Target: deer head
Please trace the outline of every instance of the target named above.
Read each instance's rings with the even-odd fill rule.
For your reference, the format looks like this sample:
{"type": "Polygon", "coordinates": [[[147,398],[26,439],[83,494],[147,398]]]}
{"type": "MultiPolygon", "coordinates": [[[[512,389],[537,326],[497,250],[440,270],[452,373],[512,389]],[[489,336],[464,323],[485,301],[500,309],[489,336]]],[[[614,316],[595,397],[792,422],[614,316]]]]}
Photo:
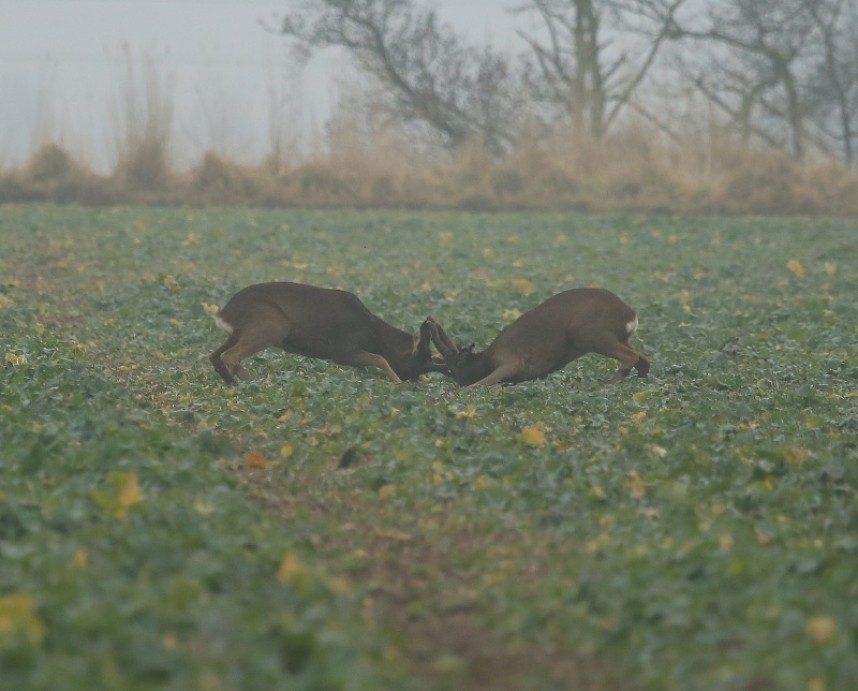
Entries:
{"type": "Polygon", "coordinates": [[[464,386],[478,381],[489,373],[490,367],[485,351],[481,352],[474,352],[475,344],[471,344],[464,348],[459,348],[456,344],[446,333],[441,325],[430,316],[423,324],[428,326],[432,341],[442,357],[449,374],[459,385],[464,386]]]}

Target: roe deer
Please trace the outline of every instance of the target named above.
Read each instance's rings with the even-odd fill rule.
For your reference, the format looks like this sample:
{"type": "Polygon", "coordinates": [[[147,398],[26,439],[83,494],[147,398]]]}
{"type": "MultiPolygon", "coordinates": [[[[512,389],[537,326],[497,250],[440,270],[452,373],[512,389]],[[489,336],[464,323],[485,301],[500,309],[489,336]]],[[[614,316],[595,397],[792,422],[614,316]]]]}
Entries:
{"type": "Polygon", "coordinates": [[[428,322],[421,325],[419,334],[412,335],[388,324],[368,310],[358,297],[349,292],[289,282],[272,282],[252,285],[238,291],[214,317],[217,324],[229,334],[226,340],[209,358],[215,369],[227,384],[235,384],[235,376],[245,380],[248,376],[240,362],[251,355],[269,347],[279,347],[288,352],[331,361],[342,365],[375,367],[380,369],[394,382],[417,378],[420,374],[435,371],[447,371],[446,364],[432,359],[430,343],[431,335],[428,322]]]}
{"type": "Polygon", "coordinates": [[[594,352],[619,360],[620,367],[611,379],[611,383],[622,381],[634,367],[641,378],[648,375],[650,361],[631,347],[627,341],[638,327],[637,315],[619,297],[604,289],[580,288],[560,292],[521,316],[502,330],[485,351],[475,353],[473,344],[466,348],[459,349],[434,319],[428,318],[432,339],[450,369],[450,374],[461,385],[479,384],[490,385],[499,382],[515,383],[544,377],[587,353],[594,352]]]}

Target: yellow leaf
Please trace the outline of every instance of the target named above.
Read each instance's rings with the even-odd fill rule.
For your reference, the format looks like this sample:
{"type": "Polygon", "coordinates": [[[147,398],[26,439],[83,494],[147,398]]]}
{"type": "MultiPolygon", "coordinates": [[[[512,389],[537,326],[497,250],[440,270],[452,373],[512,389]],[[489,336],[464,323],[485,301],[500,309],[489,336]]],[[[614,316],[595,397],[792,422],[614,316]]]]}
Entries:
{"type": "Polygon", "coordinates": [[[396,493],[396,485],[392,484],[385,484],[379,488],[378,492],[378,496],[382,499],[387,499],[394,496],[396,493]]]}
{"type": "Polygon", "coordinates": [[[245,453],[243,457],[244,463],[244,467],[247,469],[263,469],[268,467],[268,461],[262,453],[256,450],[245,453]]]}
{"type": "Polygon", "coordinates": [[[290,582],[296,585],[305,579],[306,575],[306,569],[294,553],[288,552],[282,559],[278,569],[277,576],[278,581],[282,583],[290,582]]]}
{"type": "Polygon", "coordinates": [[[174,276],[170,275],[166,275],[163,280],[163,285],[171,290],[178,290],[179,286],[178,282],[174,276]]]}
{"type": "Polygon", "coordinates": [[[588,492],[590,496],[600,500],[604,500],[607,496],[605,491],[600,485],[594,485],[589,488],[588,492]]]}
{"type": "Polygon", "coordinates": [[[832,617],[825,615],[810,618],[806,623],[805,630],[807,636],[817,643],[826,643],[832,639],[836,632],[836,624],[832,617]]]}
{"type": "Polygon", "coordinates": [[[13,593],[6,595],[0,595],[0,641],[4,637],[21,633],[32,645],[40,644],[44,636],[45,628],[44,623],[38,615],[32,597],[27,593],[13,593]]]}
{"type": "Polygon", "coordinates": [[[545,443],[545,436],[543,430],[536,426],[530,426],[523,429],[520,434],[519,437],[521,441],[530,446],[537,447],[542,447],[545,443]]]}
{"type": "Polygon", "coordinates": [[[748,560],[738,557],[734,557],[728,562],[726,571],[730,576],[740,576],[747,572],[748,566],[748,560]]]}
{"type": "Polygon", "coordinates": [[[516,308],[505,309],[501,314],[501,318],[505,321],[513,321],[517,319],[521,316],[520,310],[516,308]]]}
{"type": "Polygon", "coordinates": [[[207,516],[212,514],[215,510],[215,506],[210,502],[206,500],[198,499],[193,504],[193,509],[203,516],[207,516]]]}
{"type": "Polygon", "coordinates": [[[470,403],[464,410],[458,410],[454,407],[451,406],[450,409],[454,413],[456,418],[461,419],[473,419],[476,415],[476,407],[474,403],[470,403]]]}
{"type": "Polygon", "coordinates": [[[19,355],[11,352],[6,352],[4,359],[6,363],[11,364],[17,366],[27,364],[27,357],[23,354],[19,355]]]}
{"type": "Polygon", "coordinates": [[[289,445],[283,445],[280,449],[280,457],[284,459],[290,457],[293,453],[293,448],[289,445]]]}
{"type": "Polygon", "coordinates": [[[94,491],[92,495],[93,500],[103,509],[114,515],[116,518],[123,519],[127,516],[129,508],[143,500],[136,473],[132,471],[112,471],[108,474],[107,481],[108,487],[102,490],[94,491]]]}
{"type": "Polygon", "coordinates": [[[641,499],[646,493],[645,487],[637,471],[631,469],[627,474],[624,480],[624,485],[630,492],[634,496],[641,499]]]}
{"type": "Polygon", "coordinates": [[[128,472],[119,472],[115,473],[113,482],[116,488],[116,493],[118,501],[118,509],[117,516],[124,517],[130,507],[142,501],[142,497],[136,473],[130,471],[128,472]]]}
{"type": "Polygon", "coordinates": [[[79,568],[85,568],[88,563],[88,555],[87,551],[83,548],[77,548],[73,554],[71,562],[74,567],[79,568]]]}
{"type": "Polygon", "coordinates": [[[481,491],[487,489],[491,483],[490,479],[489,479],[484,476],[478,476],[474,482],[474,487],[477,491],[481,491]]]}
{"type": "Polygon", "coordinates": [[[768,533],[759,527],[755,526],[754,528],[754,532],[757,543],[761,546],[765,546],[769,544],[772,540],[772,535],[768,533]]]}
{"type": "Polygon", "coordinates": [[[794,447],[785,451],[784,458],[785,462],[790,465],[801,465],[805,460],[807,456],[807,451],[801,447],[794,447]]]}
{"type": "Polygon", "coordinates": [[[805,270],[801,262],[797,259],[793,258],[788,261],[786,265],[787,269],[792,272],[795,276],[799,277],[803,277],[805,273],[805,270]]]}
{"type": "Polygon", "coordinates": [[[816,677],[812,677],[807,680],[807,691],[825,691],[826,687],[823,677],[816,677]]]}
{"type": "Polygon", "coordinates": [[[342,576],[336,576],[330,579],[330,587],[333,592],[342,594],[352,592],[352,585],[348,579],[342,576]]]}
{"type": "Polygon", "coordinates": [[[502,573],[484,573],[481,578],[481,583],[484,588],[490,588],[504,582],[506,579],[506,575],[502,573]]]}
{"type": "Polygon", "coordinates": [[[823,269],[827,275],[831,275],[835,274],[837,270],[838,266],[836,262],[832,261],[826,261],[823,265],[823,269]]]}
{"type": "Polygon", "coordinates": [[[13,299],[1,293],[0,294],[0,308],[7,307],[15,303],[13,299]]]}
{"type": "Polygon", "coordinates": [[[398,542],[403,542],[411,540],[411,535],[403,531],[392,529],[387,529],[378,527],[374,527],[373,530],[374,535],[380,539],[398,542]]]}
{"type": "Polygon", "coordinates": [[[527,279],[523,278],[519,278],[511,280],[511,285],[522,293],[526,296],[532,294],[534,291],[534,287],[532,283],[527,279]]]}
{"type": "Polygon", "coordinates": [[[201,305],[203,310],[208,314],[212,315],[216,314],[219,310],[218,305],[214,304],[202,303],[201,305]]]}

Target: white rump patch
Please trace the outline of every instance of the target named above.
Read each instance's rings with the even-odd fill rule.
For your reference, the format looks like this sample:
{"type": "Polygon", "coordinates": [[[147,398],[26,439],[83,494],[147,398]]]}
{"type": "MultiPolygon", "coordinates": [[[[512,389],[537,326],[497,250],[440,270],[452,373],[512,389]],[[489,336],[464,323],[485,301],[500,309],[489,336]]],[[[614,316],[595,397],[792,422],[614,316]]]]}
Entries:
{"type": "Polygon", "coordinates": [[[637,316],[635,318],[627,323],[626,326],[627,335],[629,336],[633,335],[636,331],[638,327],[639,323],[637,316]]]}
{"type": "Polygon", "coordinates": [[[215,314],[213,317],[217,326],[229,334],[232,334],[234,329],[231,325],[221,318],[219,314],[215,314]]]}

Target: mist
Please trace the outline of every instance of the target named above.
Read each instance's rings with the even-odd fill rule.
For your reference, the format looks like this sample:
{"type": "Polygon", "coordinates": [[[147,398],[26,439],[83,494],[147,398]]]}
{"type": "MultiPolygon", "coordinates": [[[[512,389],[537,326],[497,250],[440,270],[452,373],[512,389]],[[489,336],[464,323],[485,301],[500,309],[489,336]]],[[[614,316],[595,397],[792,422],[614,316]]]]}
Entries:
{"type": "MultiPolygon", "coordinates": [[[[270,151],[272,136],[284,136],[291,151],[300,156],[316,148],[343,82],[358,80],[343,55],[334,50],[322,52],[305,65],[298,62],[283,37],[272,30],[291,3],[278,0],[5,0],[0,43],[0,165],[20,165],[45,143],[58,143],[95,171],[106,172],[116,163],[129,96],[146,89],[153,80],[172,107],[172,163],[181,169],[195,164],[209,149],[232,159],[247,162],[259,160],[270,151]]],[[[516,20],[506,12],[507,0],[479,0],[465,4],[449,0],[437,3],[439,14],[461,31],[508,48],[516,44],[516,20]]]]}

